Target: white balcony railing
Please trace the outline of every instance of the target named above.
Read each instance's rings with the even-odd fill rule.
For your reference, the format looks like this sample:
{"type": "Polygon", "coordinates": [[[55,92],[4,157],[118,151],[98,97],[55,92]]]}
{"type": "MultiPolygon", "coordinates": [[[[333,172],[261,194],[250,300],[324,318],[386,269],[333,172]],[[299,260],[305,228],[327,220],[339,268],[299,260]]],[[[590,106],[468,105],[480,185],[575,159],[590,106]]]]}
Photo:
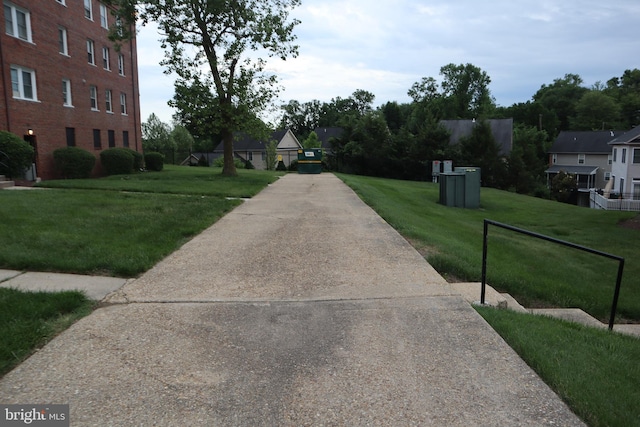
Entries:
{"type": "Polygon", "coordinates": [[[596,209],[627,211],[633,211],[640,212],[640,200],[629,198],[606,198],[594,190],[590,191],[590,207],[596,209]]]}

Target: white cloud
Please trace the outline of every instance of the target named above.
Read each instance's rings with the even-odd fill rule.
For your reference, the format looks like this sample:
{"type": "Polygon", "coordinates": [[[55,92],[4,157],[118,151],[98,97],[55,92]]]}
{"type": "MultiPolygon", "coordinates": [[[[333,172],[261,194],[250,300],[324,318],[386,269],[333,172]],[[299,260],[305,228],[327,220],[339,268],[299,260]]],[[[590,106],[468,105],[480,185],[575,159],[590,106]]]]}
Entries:
{"type": "MultiPolygon", "coordinates": [[[[373,2],[369,0],[307,0],[291,14],[303,22],[296,28],[300,57],[283,62],[270,60],[269,67],[277,72],[285,89],[281,94],[282,103],[292,99],[303,102],[349,96],[355,89],[363,89],[376,94],[376,105],[391,101],[408,102],[407,91],[412,83],[428,76],[439,78],[440,67],[450,63],[472,63],[487,72],[493,81],[490,88],[498,103],[505,106],[529,100],[540,87],[571,72],[582,76],[587,86],[619,76],[627,69],[640,67],[637,57],[640,45],[636,32],[640,3],[635,0],[618,0],[614,3],[597,0],[568,0],[561,3],[549,0],[498,0],[490,2],[431,0],[400,0],[393,2],[373,2]]],[[[162,74],[158,63],[163,57],[157,32],[150,28],[144,28],[138,38],[142,113],[162,111],[161,119],[169,122],[171,114],[165,104],[173,95],[173,79],[162,74]]]]}

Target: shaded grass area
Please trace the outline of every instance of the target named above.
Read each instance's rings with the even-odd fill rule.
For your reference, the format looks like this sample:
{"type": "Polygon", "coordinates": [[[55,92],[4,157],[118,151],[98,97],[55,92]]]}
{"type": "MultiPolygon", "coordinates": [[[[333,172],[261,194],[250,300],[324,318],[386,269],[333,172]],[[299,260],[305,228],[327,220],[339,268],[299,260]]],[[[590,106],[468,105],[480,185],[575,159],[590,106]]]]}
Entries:
{"type": "Polygon", "coordinates": [[[3,244],[0,250],[0,268],[133,277],[147,270],[241,202],[236,200],[190,195],[178,195],[80,190],[49,190],[45,191],[0,192],[0,240],[3,244]]]}
{"type": "Polygon", "coordinates": [[[128,175],[116,175],[98,179],[64,180],[56,180],[44,181],[38,186],[49,188],[84,189],[119,191],[185,194],[225,197],[249,198],[255,195],[270,183],[274,182],[281,173],[266,171],[238,169],[238,177],[226,177],[221,175],[221,168],[185,167],[165,164],[163,172],[146,172],[128,175]]]}
{"type": "Polygon", "coordinates": [[[57,334],[69,327],[76,320],[87,315],[92,311],[94,302],[86,298],[82,293],[75,291],[70,291],[54,293],[36,292],[22,292],[14,289],[0,288],[0,377],[6,373],[21,362],[32,353],[34,349],[40,347],[57,334]]]}
{"type": "MultiPolygon", "coordinates": [[[[450,281],[481,281],[483,219],[490,219],[589,247],[626,258],[617,322],[640,321],[640,263],[634,262],[640,250],[640,231],[624,228],[619,225],[621,221],[634,217],[636,213],[593,210],[487,188],[481,188],[481,208],[473,210],[447,207],[439,204],[439,185],[431,183],[391,180],[351,175],[338,175],[388,222],[415,245],[438,271],[450,281]]],[[[496,228],[489,227],[488,282],[498,290],[509,293],[526,307],[579,307],[603,321],[608,319],[616,280],[617,262],[496,228]]]]}
{"type": "Polygon", "coordinates": [[[553,388],[578,416],[591,426],[629,426],[640,425],[640,387],[640,367],[637,362],[640,358],[640,339],[546,317],[486,307],[475,308],[519,355],[553,388]]]}

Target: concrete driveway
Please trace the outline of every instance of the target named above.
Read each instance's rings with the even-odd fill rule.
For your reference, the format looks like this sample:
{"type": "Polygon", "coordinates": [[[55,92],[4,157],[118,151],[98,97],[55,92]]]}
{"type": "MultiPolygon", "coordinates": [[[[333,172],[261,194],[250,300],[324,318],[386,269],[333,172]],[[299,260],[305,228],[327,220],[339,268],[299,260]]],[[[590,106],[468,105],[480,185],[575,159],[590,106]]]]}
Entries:
{"type": "Polygon", "coordinates": [[[422,257],[400,236],[334,175],[288,175],[233,211],[145,274],[108,297],[107,304],[71,327],[0,381],[0,403],[70,403],[71,425],[158,426],[292,426],[312,425],[387,426],[420,425],[489,426],[584,425],[422,257]]]}

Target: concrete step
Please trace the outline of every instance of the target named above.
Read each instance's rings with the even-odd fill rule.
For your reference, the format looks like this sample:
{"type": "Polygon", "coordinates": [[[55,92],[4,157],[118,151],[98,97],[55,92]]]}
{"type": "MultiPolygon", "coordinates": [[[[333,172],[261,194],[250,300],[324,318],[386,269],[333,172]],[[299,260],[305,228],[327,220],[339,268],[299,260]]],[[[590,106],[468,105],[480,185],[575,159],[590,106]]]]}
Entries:
{"type": "Polygon", "coordinates": [[[15,184],[14,181],[0,180],[0,189],[2,189],[14,187],[15,184]]]}
{"type": "MultiPolygon", "coordinates": [[[[464,297],[471,304],[480,303],[481,295],[481,283],[450,283],[450,285],[453,289],[464,297]]],[[[502,308],[508,308],[508,304],[506,299],[503,296],[488,285],[487,284],[485,294],[485,304],[495,307],[502,308]]]]}

